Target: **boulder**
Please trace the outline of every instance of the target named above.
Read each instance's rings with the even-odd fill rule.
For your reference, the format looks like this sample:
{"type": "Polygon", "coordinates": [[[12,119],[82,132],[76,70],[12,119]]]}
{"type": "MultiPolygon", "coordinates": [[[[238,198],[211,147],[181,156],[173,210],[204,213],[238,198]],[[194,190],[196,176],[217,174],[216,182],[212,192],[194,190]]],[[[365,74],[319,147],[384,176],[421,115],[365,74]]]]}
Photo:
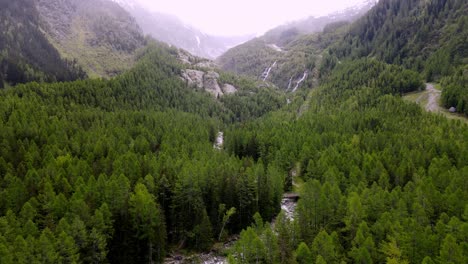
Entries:
{"type": "Polygon", "coordinates": [[[202,71],[195,70],[189,69],[187,69],[182,71],[182,78],[187,81],[188,85],[191,86],[193,85],[200,89],[204,87],[204,72],[202,71]]]}
{"type": "Polygon", "coordinates": [[[449,110],[450,113],[456,113],[456,111],[457,111],[455,107],[450,107],[449,110]]]}
{"type": "Polygon", "coordinates": [[[184,64],[191,64],[190,59],[188,55],[179,51],[178,53],[178,57],[179,61],[183,63],[184,64]]]}
{"type": "Polygon", "coordinates": [[[216,97],[217,97],[224,94],[223,93],[217,81],[218,77],[219,79],[219,74],[213,71],[208,71],[205,75],[203,79],[205,80],[203,81],[205,90],[207,91],[216,97]]]}
{"type": "Polygon", "coordinates": [[[231,94],[237,92],[237,88],[230,84],[224,84],[222,88],[223,93],[226,94],[231,94]]]}

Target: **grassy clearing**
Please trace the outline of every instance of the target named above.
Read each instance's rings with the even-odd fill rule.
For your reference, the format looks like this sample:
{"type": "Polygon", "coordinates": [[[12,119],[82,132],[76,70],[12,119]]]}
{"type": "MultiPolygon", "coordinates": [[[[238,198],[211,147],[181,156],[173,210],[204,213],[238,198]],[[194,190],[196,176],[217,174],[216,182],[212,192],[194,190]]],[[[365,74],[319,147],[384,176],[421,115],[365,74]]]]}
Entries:
{"type": "Polygon", "coordinates": [[[424,90],[425,91],[421,91],[409,93],[403,96],[403,99],[409,101],[414,102],[420,105],[425,106],[427,105],[429,96],[429,92],[424,90]]]}

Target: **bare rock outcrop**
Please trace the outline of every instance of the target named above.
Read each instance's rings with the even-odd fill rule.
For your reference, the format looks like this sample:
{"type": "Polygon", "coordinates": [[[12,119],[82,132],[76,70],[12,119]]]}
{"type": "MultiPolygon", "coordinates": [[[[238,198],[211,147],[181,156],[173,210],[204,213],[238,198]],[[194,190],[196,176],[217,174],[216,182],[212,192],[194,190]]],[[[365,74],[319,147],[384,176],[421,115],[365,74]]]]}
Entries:
{"type": "Polygon", "coordinates": [[[210,71],[206,73],[204,77],[204,87],[206,91],[207,91],[216,97],[219,96],[223,95],[223,93],[218,83],[219,74],[213,71],[210,71]]]}
{"type": "Polygon", "coordinates": [[[203,71],[188,69],[187,69],[182,72],[182,78],[187,81],[188,85],[191,86],[195,86],[200,89],[204,87],[204,81],[203,83],[205,73],[203,71]]]}
{"type": "Polygon", "coordinates": [[[208,71],[206,72],[198,70],[190,69],[186,69],[182,71],[181,78],[186,81],[188,85],[197,89],[203,89],[211,94],[216,97],[237,92],[237,88],[230,84],[225,84],[221,87],[218,81],[219,77],[220,77],[218,73],[214,71],[208,71]]]}

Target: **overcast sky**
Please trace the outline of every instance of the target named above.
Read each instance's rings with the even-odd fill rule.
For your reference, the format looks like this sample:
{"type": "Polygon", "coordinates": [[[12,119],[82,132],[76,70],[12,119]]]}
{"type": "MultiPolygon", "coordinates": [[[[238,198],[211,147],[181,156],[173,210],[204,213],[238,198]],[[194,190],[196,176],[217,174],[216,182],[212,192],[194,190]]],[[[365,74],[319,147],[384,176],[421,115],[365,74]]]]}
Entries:
{"type": "Polygon", "coordinates": [[[145,6],[152,10],[172,14],[177,16],[185,22],[209,34],[224,35],[262,34],[268,30],[284,23],[310,16],[318,16],[327,14],[353,6],[357,3],[363,2],[363,0],[138,0],[145,6]]]}

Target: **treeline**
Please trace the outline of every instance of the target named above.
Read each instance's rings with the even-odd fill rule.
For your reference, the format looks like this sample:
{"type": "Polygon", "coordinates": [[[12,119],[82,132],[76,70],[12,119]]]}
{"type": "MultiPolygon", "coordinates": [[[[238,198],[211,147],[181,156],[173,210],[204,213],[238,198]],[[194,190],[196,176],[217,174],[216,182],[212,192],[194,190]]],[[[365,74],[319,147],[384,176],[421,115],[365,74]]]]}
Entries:
{"type": "Polygon", "coordinates": [[[442,101],[443,105],[447,108],[455,107],[456,111],[465,115],[468,116],[468,67],[465,66],[464,68],[460,68],[456,73],[451,76],[446,77],[441,80],[441,84],[443,88],[442,95],[442,101]]]}
{"type": "Polygon", "coordinates": [[[418,73],[411,70],[407,70],[400,66],[387,64],[378,60],[365,58],[351,61],[353,62],[339,63],[333,66],[334,70],[324,85],[329,89],[325,92],[332,93],[336,91],[341,92],[347,92],[351,90],[356,90],[365,87],[373,88],[384,94],[401,94],[419,90],[423,90],[424,86],[422,79],[418,73]]]}
{"type": "MultiPolygon", "coordinates": [[[[233,154],[255,158],[268,165],[273,164],[285,171],[292,171],[298,168],[297,175],[306,182],[299,190],[301,195],[293,221],[289,220],[283,212],[278,216],[273,229],[262,221],[262,214],[256,216],[251,226],[243,231],[229,259],[231,263],[466,263],[468,256],[467,232],[468,224],[468,189],[464,181],[468,173],[468,131],[464,123],[452,121],[426,113],[416,105],[408,103],[393,94],[399,94],[399,89],[420,88],[420,80],[406,82],[413,75],[398,71],[390,71],[395,81],[401,79],[406,85],[393,87],[394,81],[382,82],[378,74],[394,68],[368,59],[354,62],[345,62],[337,67],[321,87],[311,92],[309,110],[298,118],[281,112],[276,112],[246,125],[233,127],[226,142],[226,148],[233,154]]],[[[291,189],[293,173],[285,180],[291,189]]]]}
{"type": "Polygon", "coordinates": [[[23,0],[13,1],[1,0],[0,4],[2,7],[0,11],[0,88],[2,88],[7,84],[12,85],[34,81],[44,82],[65,81],[80,79],[86,77],[86,73],[77,65],[76,61],[62,59],[59,53],[50,43],[40,28],[40,18],[33,0],[23,0]]]}

